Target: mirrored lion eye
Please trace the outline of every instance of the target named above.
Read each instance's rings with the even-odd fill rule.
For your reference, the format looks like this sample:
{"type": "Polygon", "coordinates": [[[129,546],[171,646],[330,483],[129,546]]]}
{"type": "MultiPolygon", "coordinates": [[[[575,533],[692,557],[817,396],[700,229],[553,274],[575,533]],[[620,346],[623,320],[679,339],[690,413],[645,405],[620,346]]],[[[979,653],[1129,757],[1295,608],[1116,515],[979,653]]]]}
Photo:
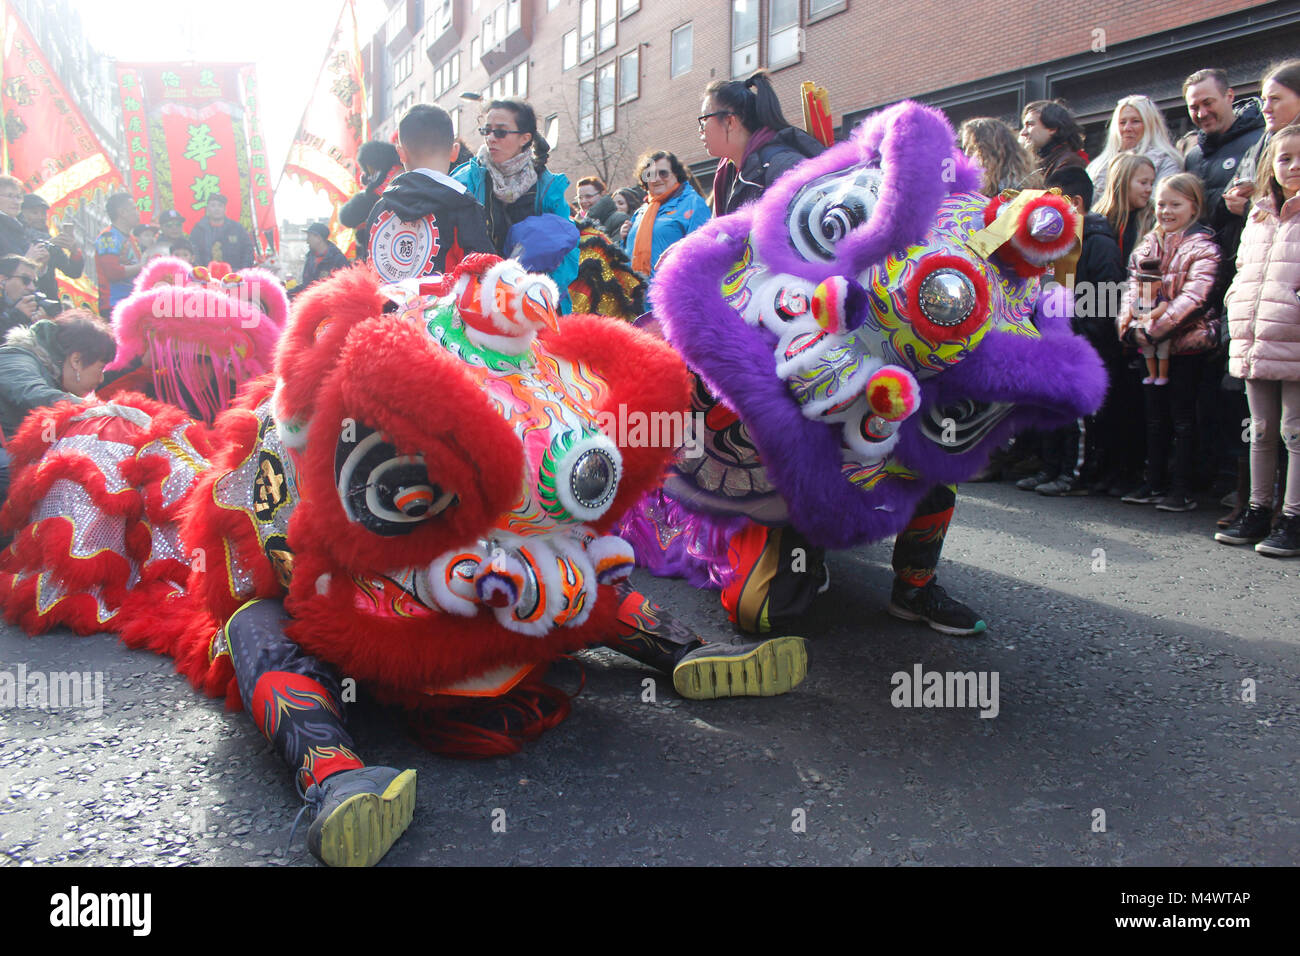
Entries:
{"type": "Polygon", "coordinates": [[[392,537],[406,534],[458,504],[458,497],[452,492],[443,490],[431,478],[423,457],[402,455],[378,433],[359,424],[355,442],[341,438],[336,446],[335,461],[337,489],[347,517],[375,534],[392,537]]]}
{"type": "Polygon", "coordinates": [[[850,233],[860,222],[854,210],[844,205],[831,206],[822,216],[822,232],[825,238],[833,243],[837,243],[850,233]]]}
{"type": "Polygon", "coordinates": [[[964,274],[954,269],[938,269],[923,279],[919,287],[918,304],[925,317],[934,325],[947,328],[958,326],[969,318],[976,304],[976,292],[973,282],[964,274]]]}

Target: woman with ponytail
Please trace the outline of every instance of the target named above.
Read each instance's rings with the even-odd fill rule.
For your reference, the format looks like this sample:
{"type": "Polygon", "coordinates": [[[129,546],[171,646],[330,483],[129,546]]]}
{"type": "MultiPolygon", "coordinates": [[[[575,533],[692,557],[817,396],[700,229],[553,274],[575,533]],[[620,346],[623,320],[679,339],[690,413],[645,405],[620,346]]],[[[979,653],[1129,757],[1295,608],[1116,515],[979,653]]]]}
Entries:
{"type": "Polygon", "coordinates": [[[787,170],[805,158],[818,155],[826,148],[806,132],[790,124],[783,114],[774,89],[766,73],[760,70],[744,81],[715,81],[707,85],[698,122],[701,138],[707,152],[720,159],[714,177],[712,203],[714,215],[725,215],[756,199],[787,170]]]}
{"type": "MultiPolygon", "coordinates": [[[[565,196],[570,182],[565,175],[551,173],[547,168],[550,146],[538,131],[535,111],[527,102],[517,99],[500,99],[487,103],[480,131],[485,143],[472,159],[453,170],[452,175],[484,207],[489,234],[499,254],[509,258],[513,251],[506,246],[510,227],[530,217],[550,213],[568,221],[571,215],[565,196]]],[[[571,311],[567,288],[578,272],[579,254],[576,238],[573,247],[549,274],[561,294],[561,312],[571,311]]]]}

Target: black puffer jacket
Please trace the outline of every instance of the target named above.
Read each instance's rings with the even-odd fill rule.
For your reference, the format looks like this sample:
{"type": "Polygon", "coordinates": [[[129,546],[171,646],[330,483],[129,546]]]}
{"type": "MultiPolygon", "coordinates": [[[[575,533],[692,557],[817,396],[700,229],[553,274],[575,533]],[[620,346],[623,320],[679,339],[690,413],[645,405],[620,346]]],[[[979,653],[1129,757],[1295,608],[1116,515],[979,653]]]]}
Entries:
{"type": "Polygon", "coordinates": [[[722,180],[715,179],[712,207],[716,216],[726,215],[757,199],[783,174],[804,159],[819,155],[827,148],[799,127],[789,126],[776,133],[774,138],[749,155],[744,161],[738,176],[733,165],[727,162],[722,180]]]}
{"type": "Polygon", "coordinates": [[[1214,230],[1221,249],[1235,251],[1245,216],[1230,214],[1222,200],[1223,192],[1242,172],[1241,165],[1247,154],[1263,134],[1264,120],[1258,101],[1252,98],[1235,106],[1236,119],[1226,132],[1219,134],[1197,133],[1197,144],[1190,149],[1186,157],[1185,169],[1201,178],[1206,192],[1206,205],[1202,220],[1214,230]],[[1231,243],[1224,244],[1225,229],[1229,231],[1231,243]]]}
{"type": "Polygon", "coordinates": [[[1083,334],[1103,354],[1118,346],[1111,304],[1118,304],[1119,297],[1110,293],[1116,288],[1122,291],[1126,276],[1125,262],[1112,228],[1103,215],[1089,212],[1084,218],[1082,247],[1075,274],[1076,317],[1073,323],[1076,332],[1083,334]]]}
{"type": "Polygon", "coordinates": [[[0,349],[0,425],[6,440],[11,439],[29,412],[36,408],[49,406],[63,400],[82,401],[75,396],[62,390],[62,365],[64,357],[58,354],[54,342],[55,324],[42,319],[30,327],[22,327],[11,330],[0,349]]]}

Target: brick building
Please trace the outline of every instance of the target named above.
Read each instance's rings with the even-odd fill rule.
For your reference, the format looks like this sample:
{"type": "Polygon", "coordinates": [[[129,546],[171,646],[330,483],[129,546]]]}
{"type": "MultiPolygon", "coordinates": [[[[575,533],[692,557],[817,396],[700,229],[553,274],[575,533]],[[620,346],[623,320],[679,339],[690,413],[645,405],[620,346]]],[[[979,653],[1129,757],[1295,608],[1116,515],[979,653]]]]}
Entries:
{"type": "Polygon", "coordinates": [[[432,102],[450,111],[464,139],[476,150],[479,105],[468,97],[525,96],[533,105],[552,149],[551,169],[567,173],[571,181],[595,171],[615,185],[630,183],[635,156],[647,148],[669,149],[699,173],[712,169],[695,127],[703,89],[714,78],[744,77],[760,66],[769,69],[788,117],[799,123],[798,86],[805,79],[827,87],[840,135],[873,110],[908,96],[943,107],[955,124],[977,114],[1017,119],[1024,102],[1063,96],[1086,124],[1094,153],[1116,99],[1133,92],[1147,93],[1165,110],[1175,136],[1189,128],[1180,93],[1182,78],[1199,67],[1225,68],[1239,94],[1255,93],[1268,62],[1300,54],[1300,1],[1256,3],[1249,0],[1095,0],[1047,5],[1014,0],[983,0],[957,5],[941,0],[871,3],[866,0],[389,0],[389,17],[364,50],[375,136],[390,137],[403,110],[414,102],[432,102]]]}

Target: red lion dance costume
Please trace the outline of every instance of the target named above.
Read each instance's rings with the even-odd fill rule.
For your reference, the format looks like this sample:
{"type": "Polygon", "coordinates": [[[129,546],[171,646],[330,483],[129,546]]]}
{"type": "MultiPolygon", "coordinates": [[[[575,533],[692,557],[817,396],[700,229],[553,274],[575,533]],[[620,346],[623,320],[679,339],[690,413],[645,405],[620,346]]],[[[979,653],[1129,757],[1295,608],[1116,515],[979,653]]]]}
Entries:
{"type": "MultiPolygon", "coordinates": [[[[661,479],[672,448],[618,447],[600,431],[603,414],[685,414],[689,392],[684,364],[668,346],[616,320],[575,315],[558,324],[555,286],[509,260],[473,255],[447,277],[386,287],[360,266],[316,285],[298,299],[277,350],[274,373],[252,381],[209,431],[174,408],[135,395],[30,416],[13,445],[17,474],[2,521],[18,535],[0,562],[0,592],[8,617],[35,633],[63,623],[82,633],[116,629],[127,644],[172,655],[193,684],[246,710],[293,768],[315,816],[307,835],[312,852],[328,864],[375,864],[407,826],[414,810],[415,771],[363,765],[345,728],[339,676],[366,683],[381,697],[411,709],[419,735],[432,749],[465,754],[505,753],[564,718],[569,698],[541,681],[544,669],[559,656],[602,641],[669,669],[689,657],[693,674],[741,652],[683,635],[625,582],[634,561],[629,545],[605,533],[618,515],[661,479]]],[[[780,693],[799,681],[806,663],[800,647],[769,642],[742,648],[744,660],[768,667],[762,683],[730,693],[780,693]]]]}

